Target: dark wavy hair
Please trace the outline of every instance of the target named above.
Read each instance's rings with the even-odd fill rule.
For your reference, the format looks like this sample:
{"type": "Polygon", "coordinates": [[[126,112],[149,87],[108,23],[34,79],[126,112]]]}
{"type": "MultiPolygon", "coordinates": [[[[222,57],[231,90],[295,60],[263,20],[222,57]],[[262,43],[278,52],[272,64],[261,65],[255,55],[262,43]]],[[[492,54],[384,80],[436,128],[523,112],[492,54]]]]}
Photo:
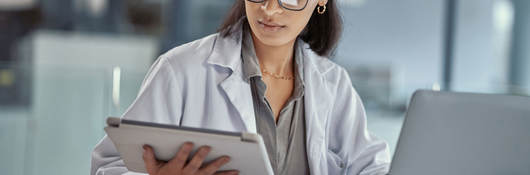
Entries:
{"type": "MultiPolygon", "coordinates": [[[[331,56],[339,40],[342,30],[342,22],[340,14],[336,5],[335,0],[328,0],[326,6],[326,10],[324,14],[318,14],[316,8],[314,11],[308,23],[303,31],[298,35],[302,40],[309,44],[311,49],[319,55],[328,57],[331,56]]],[[[232,31],[231,29],[242,17],[246,16],[244,0],[236,0],[228,15],[218,30],[223,37],[226,37],[230,35],[232,31]]],[[[248,20],[244,22],[248,24],[248,20]]]]}

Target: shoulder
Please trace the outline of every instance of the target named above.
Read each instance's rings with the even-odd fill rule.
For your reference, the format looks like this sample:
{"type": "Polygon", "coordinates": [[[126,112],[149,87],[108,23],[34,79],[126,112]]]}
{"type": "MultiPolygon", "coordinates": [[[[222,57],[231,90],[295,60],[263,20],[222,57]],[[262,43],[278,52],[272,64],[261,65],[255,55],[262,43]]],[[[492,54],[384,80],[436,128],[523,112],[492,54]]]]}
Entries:
{"type": "Polygon", "coordinates": [[[324,81],[329,88],[335,87],[341,85],[351,85],[351,83],[347,70],[343,67],[334,62],[327,57],[318,55],[318,54],[311,50],[306,43],[304,47],[304,53],[307,59],[304,59],[310,63],[307,65],[317,70],[318,73],[322,75],[324,81]]]}
{"type": "Polygon", "coordinates": [[[161,55],[159,59],[163,59],[173,67],[178,67],[180,68],[201,66],[209,56],[213,49],[215,43],[220,34],[216,33],[207,36],[173,48],[161,55]]]}
{"type": "Polygon", "coordinates": [[[143,84],[146,85],[154,81],[169,82],[176,82],[171,84],[177,84],[180,86],[185,82],[189,82],[190,77],[195,77],[204,74],[207,69],[205,65],[206,60],[210,55],[217,39],[219,35],[216,33],[182,45],[173,48],[159,56],[152,65],[144,80],[143,84]]]}

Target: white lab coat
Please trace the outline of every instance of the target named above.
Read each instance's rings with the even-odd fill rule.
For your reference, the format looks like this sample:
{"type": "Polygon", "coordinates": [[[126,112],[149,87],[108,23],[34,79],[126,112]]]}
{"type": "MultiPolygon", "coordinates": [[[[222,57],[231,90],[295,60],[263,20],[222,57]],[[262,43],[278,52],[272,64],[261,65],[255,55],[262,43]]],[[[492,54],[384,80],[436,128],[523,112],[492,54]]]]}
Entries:
{"type": "MultiPolygon", "coordinates": [[[[256,126],[250,84],[244,80],[242,71],[241,50],[241,29],[225,39],[217,33],[175,48],[160,56],[151,68],[144,80],[137,98],[123,116],[123,118],[160,123],[229,131],[244,131],[256,133],[256,126]]],[[[346,70],[329,60],[314,53],[307,44],[303,42],[305,97],[306,149],[311,174],[319,175],[330,174],[384,174],[388,172],[390,159],[387,144],[371,135],[367,130],[365,111],[361,101],[353,87],[346,70]]],[[[121,174],[127,171],[124,164],[114,146],[108,137],[104,137],[94,150],[92,157],[92,165],[91,174],[104,175],[121,174]]]]}

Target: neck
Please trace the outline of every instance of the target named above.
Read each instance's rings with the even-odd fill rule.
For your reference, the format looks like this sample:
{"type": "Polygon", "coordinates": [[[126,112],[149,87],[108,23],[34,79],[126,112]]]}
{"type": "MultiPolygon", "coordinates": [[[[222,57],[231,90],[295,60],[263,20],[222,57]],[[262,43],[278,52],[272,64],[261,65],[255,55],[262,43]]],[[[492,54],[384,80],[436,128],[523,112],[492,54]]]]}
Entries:
{"type": "Polygon", "coordinates": [[[267,45],[261,42],[256,38],[254,34],[252,34],[253,42],[256,54],[257,57],[262,68],[266,68],[268,71],[282,75],[293,75],[293,52],[294,44],[296,40],[293,40],[283,45],[277,46],[273,46],[267,45]]]}

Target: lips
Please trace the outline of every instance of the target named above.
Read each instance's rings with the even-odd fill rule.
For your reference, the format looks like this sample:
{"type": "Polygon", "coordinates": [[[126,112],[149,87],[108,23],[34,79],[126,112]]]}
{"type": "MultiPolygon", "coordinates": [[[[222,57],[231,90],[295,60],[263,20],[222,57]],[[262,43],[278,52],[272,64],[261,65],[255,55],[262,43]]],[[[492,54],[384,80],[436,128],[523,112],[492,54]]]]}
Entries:
{"type": "Polygon", "coordinates": [[[264,30],[268,32],[275,32],[282,29],[286,27],[287,26],[271,22],[267,22],[260,20],[258,20],[258,25],[264,30]]]}
{"type": "Polygon", "coordinates": [[[280,25],[275,23],[271,23],[260,21],[257,22],[261,24],[262,24],[268,27],[283,27],[286,25],[280,25]]]}

